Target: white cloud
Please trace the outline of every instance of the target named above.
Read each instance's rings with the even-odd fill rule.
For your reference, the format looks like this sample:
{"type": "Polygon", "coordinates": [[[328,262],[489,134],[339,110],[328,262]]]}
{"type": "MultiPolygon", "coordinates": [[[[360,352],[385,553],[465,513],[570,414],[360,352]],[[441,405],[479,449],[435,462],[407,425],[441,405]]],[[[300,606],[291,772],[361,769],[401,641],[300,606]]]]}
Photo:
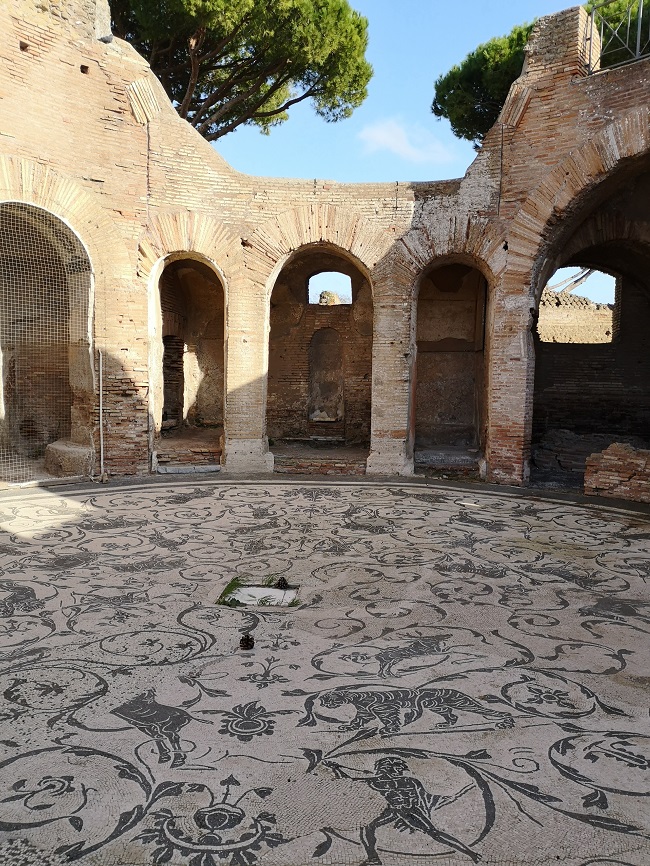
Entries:
{"type": "Polygon", "coordinates": [[[367,125],[358,133],[358,137],[365,146],[364,150],[368,154],[386,151],[394,154],[407,162],[419,164],[438,164],[451,162],[454,158],[453,154],[428,130],[416,124],[412,125],[405,124],[401,119],[393,117],[380,120],[372,124],[367,125]]]}

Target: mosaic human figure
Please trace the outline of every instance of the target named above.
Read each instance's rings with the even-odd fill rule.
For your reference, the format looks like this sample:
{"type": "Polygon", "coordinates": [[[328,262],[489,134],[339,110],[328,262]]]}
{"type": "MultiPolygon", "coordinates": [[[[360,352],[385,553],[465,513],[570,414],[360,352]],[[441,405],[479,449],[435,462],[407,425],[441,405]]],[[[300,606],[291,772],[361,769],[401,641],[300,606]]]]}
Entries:
{"type": "Polygon", "coordinates": [[[381,866],[382,862],[377,851],[376,842],[376,831],[382,826],[393,826],[399,831],[412,833],[419,832],[424,833],[439,844],[446,845],[465,855],[475,862],[481,860],[480,856],[457,838],[436,827],[431,820],[432,812],[457,800],[471,789],[471,784],[449,797],[435,795],[428,792],[420,780],[411,775],[406,775],[410,770],[408,764],[399,757],[385,757],[375,761],[373,775],[356,775],[348,768],[333,762],[323,762],[333,770],[336,778],[347,778],[365,782],[371,789],[383,796],[386,801],[386,808],[359,832],[366,856],[363,866],[381,866]]]}

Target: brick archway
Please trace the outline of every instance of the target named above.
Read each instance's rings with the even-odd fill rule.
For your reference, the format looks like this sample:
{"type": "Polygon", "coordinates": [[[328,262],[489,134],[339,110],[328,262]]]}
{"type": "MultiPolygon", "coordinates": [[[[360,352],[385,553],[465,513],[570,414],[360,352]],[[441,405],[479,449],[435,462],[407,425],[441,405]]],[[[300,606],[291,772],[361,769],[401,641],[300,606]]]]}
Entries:
{"type": "Polygon", "coordinates": [[[375,227],[362,215],[351,210],[323,204],[316,204],[286,211],[262,223],[244,244],[247,249],[247,261],[255,280],[265,285],[269,298],[277,274],[292,253],[311,244],[328,244],[334,250],[347,253],[372,276],[372,272],[394,243],[395,238],[389,231],[375,227]]]}
{"type": "Polygon", "coordinates": [[[501,229],[483,218],[473,219],[468,215],[463,219],[455,222],[452,231],[446,232],[435,226],[420,226],[411,230],[400,238],[389,256],[377,269],[377,278],[390,275],[402,294],[406,288],[412,300],[416,297],[420,278],[424,272],[434,265],[456,262],[467,264],[480,270],[490,283],[505,268],[506,260],[501,229]]]}
{"type": "Polygon", "coordinates": [[[138,276],[148,282],[156,266],[161,259],[176,253],[197,254],[213,264],[224,276],[229,283],[228,276],[234,276],[241,267],[241,245],[236,237],[219,221],[205,214],[191,212],[183,210],[158,214],[153,217],[138,243],[138,276]]]}
{"type": "Polygon", "coordinates": [[[28,159],[0,156],[0,200],[11,200],[33,205],[48,211],[66,223],[79,237],[87,248],[96,280],[101,282],[107,273],[118,279],[131,279],[132,267],[126,244],[115,228],[114,221],[93,195],[74,181],[49,167],[28,159]]]}
{"type": "Polygon", "coordinates": [[[473,222],[468,215],[457,220],[449,233],[433,225],[423,225],[413,229],[400,238],[374,272],[378,295],[385,299],[388,315],[376,321],[376,330],[380,336],[373,361],[377,369],[393,371],[391,404],[373,416],[373,445],[368,465],[370,471],[411,474],[413,470],[415,415],[415,378],[417,299],[422,276],[437,264],[463,263],[478,270],[486,277],[489,287],[487,304],[485,357],[489,368],[490,348],[488,323],[492,315],[492,287],[506,264],[502,228],[493,228],[484,218],[473,222]],[[410,303],[405,315],[398,321],[391,313],[390,306],[402,305],[406,297],[410,303]],[[398,332],[395,328],[396,320],[401,326],[398,332]]]}
{"type": "Polygon", "coordinates": [[[512,222],[508,236],[509,247],[507,265],[500,277],[496,298],[496,323],[492,356],[491,370],[508,370],[508,387],[504,388],[500,377],[493,376],[489,386],[489,478],[497,482],[520,483],[527,481],[532,427],[532,397],[534,385],[535,355],[531,331],[537,296],[551,257],[552,245],[558,239],[557,230],[581,201],[600,184],[614,175],[623,163],[650,154],[650,110],[645,107],[633,111],[614,122],[575,150],[548,172],[543,179],[530,193],[512,222]]]}
{"type": "MultiPolygon", "coordinates": [[[[159,282],[171,267],[194,262],[197,268],[208,266],[220,288],[214,302],[221,310],[221,344],[207,351],[208,344],[192,356],[195,363],[200,365],[199,354],[209,355],[212,374],[221,383],[202,408],[211,406],[212,415],[219,403],[220,424],[224,423],[226,349],[224,340],[229,309],[228,298],[234,287],[234,297],[247,293],[248,285],[241,262],[241,246],[238,239],[219,221],[207,215],[182,210],[158,214],[153,217],[138,244],[138,276],[147,283],[149,302],[149,409],[154,421],[149,446],[152,453],[160,453],[158,440],[162,421],[165,390],[165,312],[160,300],[164,293],[159,287],[159,282]]],[[[215,314],[210,305],[202,306],[196,297],[202,297],[200,291],[188,308],[195,327],[201,316],[207,321],[215,314]]],[[[195,446],[205,446],[205,451],[211,455],[219,450],[215,440],[207,445],[204,441],[195,446]]],[[[193,385],[197,402],[201,386],[198,379],[193,385]]],[[[179,457],[172,446],[169,458],[173,463],[179,457]]],[[[174,332],[178,340],[186,323],[183,318],[184,325],[174,332]]],[[[181,382],[184,364],[181,339],[181,382]]],[[[200,380],[206,373],[202,367],[201,373],[193,372],[200,380]]],[[[185,400],[181,393],[181,411],[185,400]]],[[[215,419],[210,416],[210,422],[214,427],[215,419]]]]}
{"type": "Polygon", "coordinates": [[[648,246],[650,242],[650,234],[644,225],[628,217],[623,217],[619,214],[614,215],[610,212],[601,212],[588,217],[571,237],[570,242],[562,246],[562,259],[568,261],[574,256],[578,255],[587,248],[623,241],[648,246]]]}
{"type": "Polygon", "coordinates": [[[542,269],[544,254],[553,241],[552,228],[565,218],[576,202],[592,189],[613,175],[620,168],[621,163],[650,153],[650,108],[637,109],[611,124],[584,144],[572,152],[560,163],[547,173],[543,180],[530,193],[514,219],[509,232],[508,276],[529,287],[542,269]]]}

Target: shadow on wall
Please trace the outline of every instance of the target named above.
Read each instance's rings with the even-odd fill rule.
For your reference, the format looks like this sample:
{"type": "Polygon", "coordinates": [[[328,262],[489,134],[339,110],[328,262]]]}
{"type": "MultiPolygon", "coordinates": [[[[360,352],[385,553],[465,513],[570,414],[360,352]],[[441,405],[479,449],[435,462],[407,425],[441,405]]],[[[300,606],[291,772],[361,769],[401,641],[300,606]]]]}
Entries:
{"type": "MultiPolygon", "coordinates": [[[[164,471],[167,465],[170,472],[187,471],[191,465],[198,473],[220,463],[221,445],[215,456],[213,439],[208,441],[192,439],[191,429],[189,439],[182,433],[153,441],[154,420],[149,407],[147,383],[138,381],[132,370],[125,367],[123,358],[109,354],[104,356],[104,464],[107,474],[117,476],[146,474],[152,470],[164,471]],[[169,463],[161,463],[161,458],[170,453],[169,463]],[[172,443],[170,452],[166,451],[168,442],[172,443]],[[158,465],[151,459],[155,453],[158,465]],[[184,447],[189,454],[183,454],[184,447]]],[[[265,442],[261,426],[253,429],[241,428],[240,437],[230,444],[235,450],[240,443],[245,449],[252,446],[251,463],[245,463],[241,471],[260,471],[265,451],[265,442]]],[[[229,392],[229,399],[236,414],[239,408],[258,404],[266,383],[260,376],[229,392]]],[[[99,475],[99,426],[96,437],[96,455],[95,472],[99,475]]],[[[253,422],[256,426],[261,419],[254,418],[253,422]]],[[[211,427],[207,432],[214,434],[211,427]]]]}
{"type": "Polygon", "coordinates": [[[164,396],[161,423],[164,430],[183,423],[202,426],[223,426],[224,394],[224,292],[218,277],[206,263],[189,259],[179,259],[166,264],[159,281],[161,301],[163,353],[163,384],[164,396]]]}
{"type": "Polygon", "coordinates": [[[484,339],[487,281],[481,272],[467,264],[447,263],[431,267],[422,279],[417,302],[416,342],[417,346],[415,406],[415,449],[458,448],[476,448],[480,447],[485,413],[484,339]]]}
{"type": "Polygon", "coordinates": [[[160,466],[179,464],[199,465],[220,463],[224,418],[225,346],[225,293],[220,279],[211,265],[201,259],[179,256],[166,263],[159,280],[160,313],[162,344],[153,354],[151,375],[154,392],[162,392],[162,399],[154,400],[154,445],[155,459],[160,466]]]}

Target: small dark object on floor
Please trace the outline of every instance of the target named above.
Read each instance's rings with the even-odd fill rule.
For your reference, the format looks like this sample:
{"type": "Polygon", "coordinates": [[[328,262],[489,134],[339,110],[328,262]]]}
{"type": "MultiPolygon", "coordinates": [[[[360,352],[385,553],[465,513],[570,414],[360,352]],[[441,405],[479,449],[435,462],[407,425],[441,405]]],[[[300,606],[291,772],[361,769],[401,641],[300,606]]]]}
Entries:
{"type": "Polygon", "coordinates": [[[244,633],[240,640],[240,649],[245,650],[251,650],[254,646],[254,640],[253,636],[249,633],[244,633]]]}
{"type": "Polygon", "coordinates": [[[281,590],[285,590],[289,589],[289,585],[284,576],[280,576],[278,580],[275,585],[275,588],[281,590]]]}

